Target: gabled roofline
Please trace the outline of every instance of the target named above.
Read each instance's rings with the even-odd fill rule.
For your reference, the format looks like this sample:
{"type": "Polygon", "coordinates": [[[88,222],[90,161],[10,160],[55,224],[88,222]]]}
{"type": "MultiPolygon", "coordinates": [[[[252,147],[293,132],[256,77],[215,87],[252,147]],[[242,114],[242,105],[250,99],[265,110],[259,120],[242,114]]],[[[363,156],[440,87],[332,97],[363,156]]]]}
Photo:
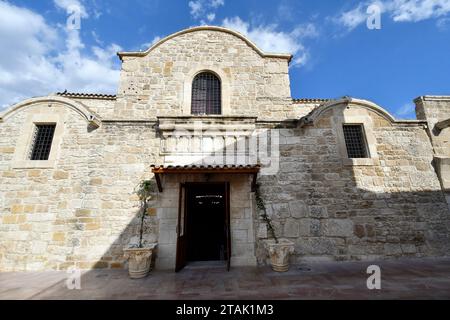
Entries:
{"type": "Polygon", "coordinates": [[[59,103],[64,106],[69,108],[79,114],[83,118],[85,119],[87,123],[96,127],[99,127],[101,123],[99,116],[92,112],[89,108],[77,101],[67,98],[59,96],[47,96],[45,97],[38,97],[25,100],[14,105],[2,113],[0,113],[0,123],[8,118],[15,113],[25,108],[41,103],[59,103]]]}
{"type": "Polygon", "coordinates": [[[287,59],[288,63],[292,60],[293,56],[292,54],[279,53],[267,53],[262,50],[254,43],[246,37],[240,33],[236,31],[227,28],[215,26],[200,26],[186,29],[170,35],[164,38],[157,42],[145,51],[139,52],[118,52],[117,54],[123,62],[123,57],[145,57],[152,51],[167,41],[181,35],[193,32],[202,31],[215,31],[227,33],[235,36],[239,38],[245,42],[257,52],[261,57],[266,58],[274,58],[287,59]]]}
{"type": "Polygon", "coordinates": [[[416,120],[398,120],[393,116],[386,110],[380,106],[373,102],[366,100],[349,97],[342,97],[344,98],[329,101],[323,104],[316,108],[312,111],[306,116],[301,118],[300,121],[301,126],[314,124],[327,110],[341,104],[348,105],[350,104],[359,106],[370,110],[376,113],[392,123],[403,124],[426,124],[426,121],[416,120]]]}

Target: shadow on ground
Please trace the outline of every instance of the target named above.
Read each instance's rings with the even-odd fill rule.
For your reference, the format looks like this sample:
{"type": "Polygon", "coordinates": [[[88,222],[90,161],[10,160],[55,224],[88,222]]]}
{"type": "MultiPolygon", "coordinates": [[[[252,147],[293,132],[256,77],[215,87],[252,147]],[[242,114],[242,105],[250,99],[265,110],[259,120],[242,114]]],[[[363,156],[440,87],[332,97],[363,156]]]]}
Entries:
{"type": "Polygon", "coordinates": [[[146,278],[132,281],[125,270],[96,270],[87,272],[81,277],[81,290],[69,290],[61,272],[29,273],[0,273],[0,299],[76,299],[102,299],[195,300],[298,300],[318,299],[322,300],[373,299],[450,299],[450,258],[426,258],[424,259],[404,259],[392,261],[383,261],[372,263],[381,266],[381,290],[368,290],[366,284],[368,276],[366,272],[370,262],[335,262],[292,266],[290,271],[285,273],[274,273],[268,267],[256,268],[233,268],[230,273],[224,273],[222,266],[189,266],[178,274],[168,271],[154,271],[146,278]]]}

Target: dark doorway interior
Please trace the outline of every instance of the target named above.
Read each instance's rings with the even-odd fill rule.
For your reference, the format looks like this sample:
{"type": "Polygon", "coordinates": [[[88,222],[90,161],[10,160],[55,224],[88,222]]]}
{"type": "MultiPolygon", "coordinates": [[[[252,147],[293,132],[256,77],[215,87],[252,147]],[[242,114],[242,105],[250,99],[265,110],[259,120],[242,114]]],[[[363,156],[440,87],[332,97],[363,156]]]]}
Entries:
{"type": "Polygon", "coordinates": [[[218,184],[193,184],[188,187],[186,191],[187,219],[187,261],[210,261],[227,260],[227,250],[226,207],[226,187],[224,183],[218,184]]]}

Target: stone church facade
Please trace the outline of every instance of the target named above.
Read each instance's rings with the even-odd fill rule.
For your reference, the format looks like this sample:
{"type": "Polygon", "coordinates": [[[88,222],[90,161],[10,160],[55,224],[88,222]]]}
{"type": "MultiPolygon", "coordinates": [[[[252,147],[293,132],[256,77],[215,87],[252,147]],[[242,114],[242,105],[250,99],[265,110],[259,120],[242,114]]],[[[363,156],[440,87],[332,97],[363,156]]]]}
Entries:
{"type": "Polygon", "coordinates": [[[217,27],[197,27],[182,31],[163,39],[144,52],[119,52],[122,66],[117,95],[59,93],[20,102],[0,114],[0,271],[51,270],[106,268],[126,268],[123,248],[135,242],[139,233],[140,202],[135,190],[142,180],[151,181],[155,187],[146,212],[144,241],[158,244],[154,262],[156,269],[174,269],[180,250],[180,237],[187,233],[188,260],[221,260],[229,253],[232,266],[265,264],[267,255],[262,242],[270,236],[255,201],[255,190],[260,193],[277,235],[296,243],[292,261],[361,260],[449,255],[450,249],[450,96],[423,96],[415,100],[418,120],[397,120],[381,107],[369,101],[346,97],[339,99],[295,99],[291,97],[288,69],[292,55],[265,53],[243,36],[231,30],[217,27]]]}

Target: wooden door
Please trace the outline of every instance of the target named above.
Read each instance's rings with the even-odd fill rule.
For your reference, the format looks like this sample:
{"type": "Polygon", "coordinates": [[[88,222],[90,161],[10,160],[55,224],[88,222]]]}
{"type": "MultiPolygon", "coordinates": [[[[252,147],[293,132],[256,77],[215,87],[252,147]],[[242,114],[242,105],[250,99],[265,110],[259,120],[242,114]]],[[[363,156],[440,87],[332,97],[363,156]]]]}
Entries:
{"type": "Polygon", "coordinates": [[[178,214],[177,237],[177,243],[176,266],[176,272],[178,272],[186,266],[187,262],[187,232],[186,228],[187,222],[187,211],[186,198],[187,200],[186,191],[186,187],[184,183],[180,183],[179,200],[179,210],[178,214]]]}
{"type": "Polygon", "coordinates": [[[230,271],[231,259],[231,235],[230,214],[230,183],[226,181],[225,186],[225,217],[226,233],[227,257],[226,255],[227,263],[227,271],[230,271]]]}

